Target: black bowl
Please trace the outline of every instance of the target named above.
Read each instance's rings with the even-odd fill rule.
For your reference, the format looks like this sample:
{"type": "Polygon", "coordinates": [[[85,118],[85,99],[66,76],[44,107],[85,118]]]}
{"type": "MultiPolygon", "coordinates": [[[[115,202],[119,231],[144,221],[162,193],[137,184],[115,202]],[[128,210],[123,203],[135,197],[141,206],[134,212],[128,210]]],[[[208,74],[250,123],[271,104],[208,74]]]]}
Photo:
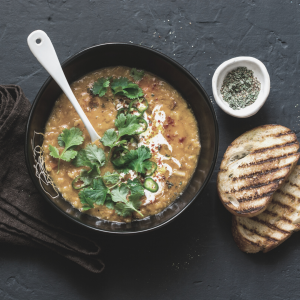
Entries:
{"type": "Polygon", "coordinates": [[[76,209],[60,195],[56,194],[52,186],[46,183],[45,177],[37,171],[40,166],[39,155],[35,147],[41,145],[44,137],[38,133],[44,133],[46,123],[56,100],[62,92],[54,80],[50,76],[46,81],[38,93],[33,103],[27,124],[25,149],[26,161],[29,173],[35,185],[47,201],[67,217],[84,226],[101,232],[128,234],[144,232],[163,226],[175,218],[191,204],[207,184],[212,174],[216,161],[218,149],[218,125],[213,107],[206,92],[193,76],[179,64],[165,55],[146,47],[129,44],[114,43],[95,46],[82,51],[72,57],[62,64],[65,75],[70,83],[90,72],[106,67],[122,65],[146,70],[164,79],[180,92],[183,97],[190,105],[197,120],[200,134],[201,150],[200,157],[194,174],[183,194],[170,205],[160,213],[131,223],[122,223],[105,221],[80,212],[76,209]]]}

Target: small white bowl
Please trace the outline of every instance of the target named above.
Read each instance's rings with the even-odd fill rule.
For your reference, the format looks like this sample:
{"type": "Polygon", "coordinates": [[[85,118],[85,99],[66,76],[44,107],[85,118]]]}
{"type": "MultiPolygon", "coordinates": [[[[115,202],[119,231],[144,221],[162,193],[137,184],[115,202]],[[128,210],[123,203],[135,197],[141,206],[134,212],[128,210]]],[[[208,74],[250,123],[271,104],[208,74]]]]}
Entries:
{"type": "Polygon", "coordinates": [[[264,64],[260,61],[252,57],[244,57],[240,56],[226,61],[219,66],[216,70],[213,76],[212,81],[212,88],[214,97],[216,102],[223,111],[232,116],[240,118],[246,118],[252,116],[258,112],[265,102],[269,94],[270,90],[270,78],[267,70],[264,64]],[[232,109],[227,102],[224,101],[220,91],[224,80],[227,74],[238,67],[246,67],[254,72],[254,76],[258,79],[261,84],[261,88],[258,97],[254,103],[244,108],[237,110],[232,109]]]}

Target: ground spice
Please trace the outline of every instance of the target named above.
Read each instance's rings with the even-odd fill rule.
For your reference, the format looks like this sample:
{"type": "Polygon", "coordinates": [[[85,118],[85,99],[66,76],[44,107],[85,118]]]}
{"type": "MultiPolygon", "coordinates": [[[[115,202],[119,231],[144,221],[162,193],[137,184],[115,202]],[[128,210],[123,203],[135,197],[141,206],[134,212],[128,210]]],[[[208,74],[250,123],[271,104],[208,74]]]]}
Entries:
{"type": "Polygon", "coordinates": [[[253,76],[253,71],[248,69],[245,67],[239,67],[233,70],[227,74],[224,80],[220,91],[222,95],[224,101],[226,101],[232,109],[237,110],[244,108],[254,103],[257,98],[261,88],[261,84],[256,77],[253,76]]]}

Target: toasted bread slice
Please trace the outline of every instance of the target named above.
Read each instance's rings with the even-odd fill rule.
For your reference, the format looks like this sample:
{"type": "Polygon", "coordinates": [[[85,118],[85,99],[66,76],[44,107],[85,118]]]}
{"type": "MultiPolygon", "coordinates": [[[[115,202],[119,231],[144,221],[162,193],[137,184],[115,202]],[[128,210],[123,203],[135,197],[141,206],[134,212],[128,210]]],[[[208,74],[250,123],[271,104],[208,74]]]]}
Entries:
{"type": "Polygon", "coordinates": [[[265,125],[256,128],[245,133],[232,142],[225,152],[218,175],[217,182],[218,191],[221,201],[228,210],[235,215],[243,217],[251,217],[259,214],[264,211],[271,200],[274,193],[286,180],[297,163],[299,156],[298,150],[299,146],[296,135],[288,128],[278,125],[265,125]]]}
{"type": "Polygon", "coordinates": [[[289,237],[294,231],[298,231],[300,227],[300,166],[296,166],[288,179],[280,189],[273,194],[275,195],[265,211],[259,215],[252,218],[248,218],[233,216],[232,227],[232,231],[234,239],[240,249],[245,252],[250,253],[255,253],[260,251],[267,252],[278,246],[289,237]]]}

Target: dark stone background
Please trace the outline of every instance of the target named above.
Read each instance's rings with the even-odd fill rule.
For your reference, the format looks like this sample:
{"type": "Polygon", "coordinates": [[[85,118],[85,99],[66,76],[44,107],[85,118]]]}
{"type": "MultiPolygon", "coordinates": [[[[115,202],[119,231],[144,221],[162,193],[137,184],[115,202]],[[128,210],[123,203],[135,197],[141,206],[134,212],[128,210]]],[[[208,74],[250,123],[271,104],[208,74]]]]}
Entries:
{"type": "MultiPolygon", "coordinates": [[[[103,258],[107,267],[102,274],[94,275],[51,252],[0,245],[0,299],[54,299],[58,300],[99,299],[300,299],[300,235],[296,234],[279,247],[267,254],[246,255],[238,249],[231,236],[231,217],[219,201],[216,190],[216,176],[222,155],[230,142],[245,131],[262,124],[277,123],[291,128],[300,136],[299,127],[300,113],[299,100],[300,84],[299,80],[300,38],[299,27],[300,1],[282,0],[236,0],[168,1],[66,0],[2,0],[0,8],[0,82],[19,84],[31,102],[48,75],[31,53],[26,42],[27,37],[33,30],[40,29],[45,30],[51,38],[61,62],[88,46],[110,42],[130,42],[154,48],[176,60],[196,76],[208,93],[212,97],[211,80],[215,69],[224,61],[233,57],[244,55],[256,57],[266,65],[271,78],[271,93],[266,103],[258,114],[248,119],[236,119],[225,114],[213,103],[217,113],[220,130],[220,145],[218,161],[213,177],[201,195],[185,212],[169,225],[152,233],[129,237],[114,236],[99,234],[98,238],[103,246],[103,258]]],[[[61,217],[48,207],[54,218],[61,217]]]]}

